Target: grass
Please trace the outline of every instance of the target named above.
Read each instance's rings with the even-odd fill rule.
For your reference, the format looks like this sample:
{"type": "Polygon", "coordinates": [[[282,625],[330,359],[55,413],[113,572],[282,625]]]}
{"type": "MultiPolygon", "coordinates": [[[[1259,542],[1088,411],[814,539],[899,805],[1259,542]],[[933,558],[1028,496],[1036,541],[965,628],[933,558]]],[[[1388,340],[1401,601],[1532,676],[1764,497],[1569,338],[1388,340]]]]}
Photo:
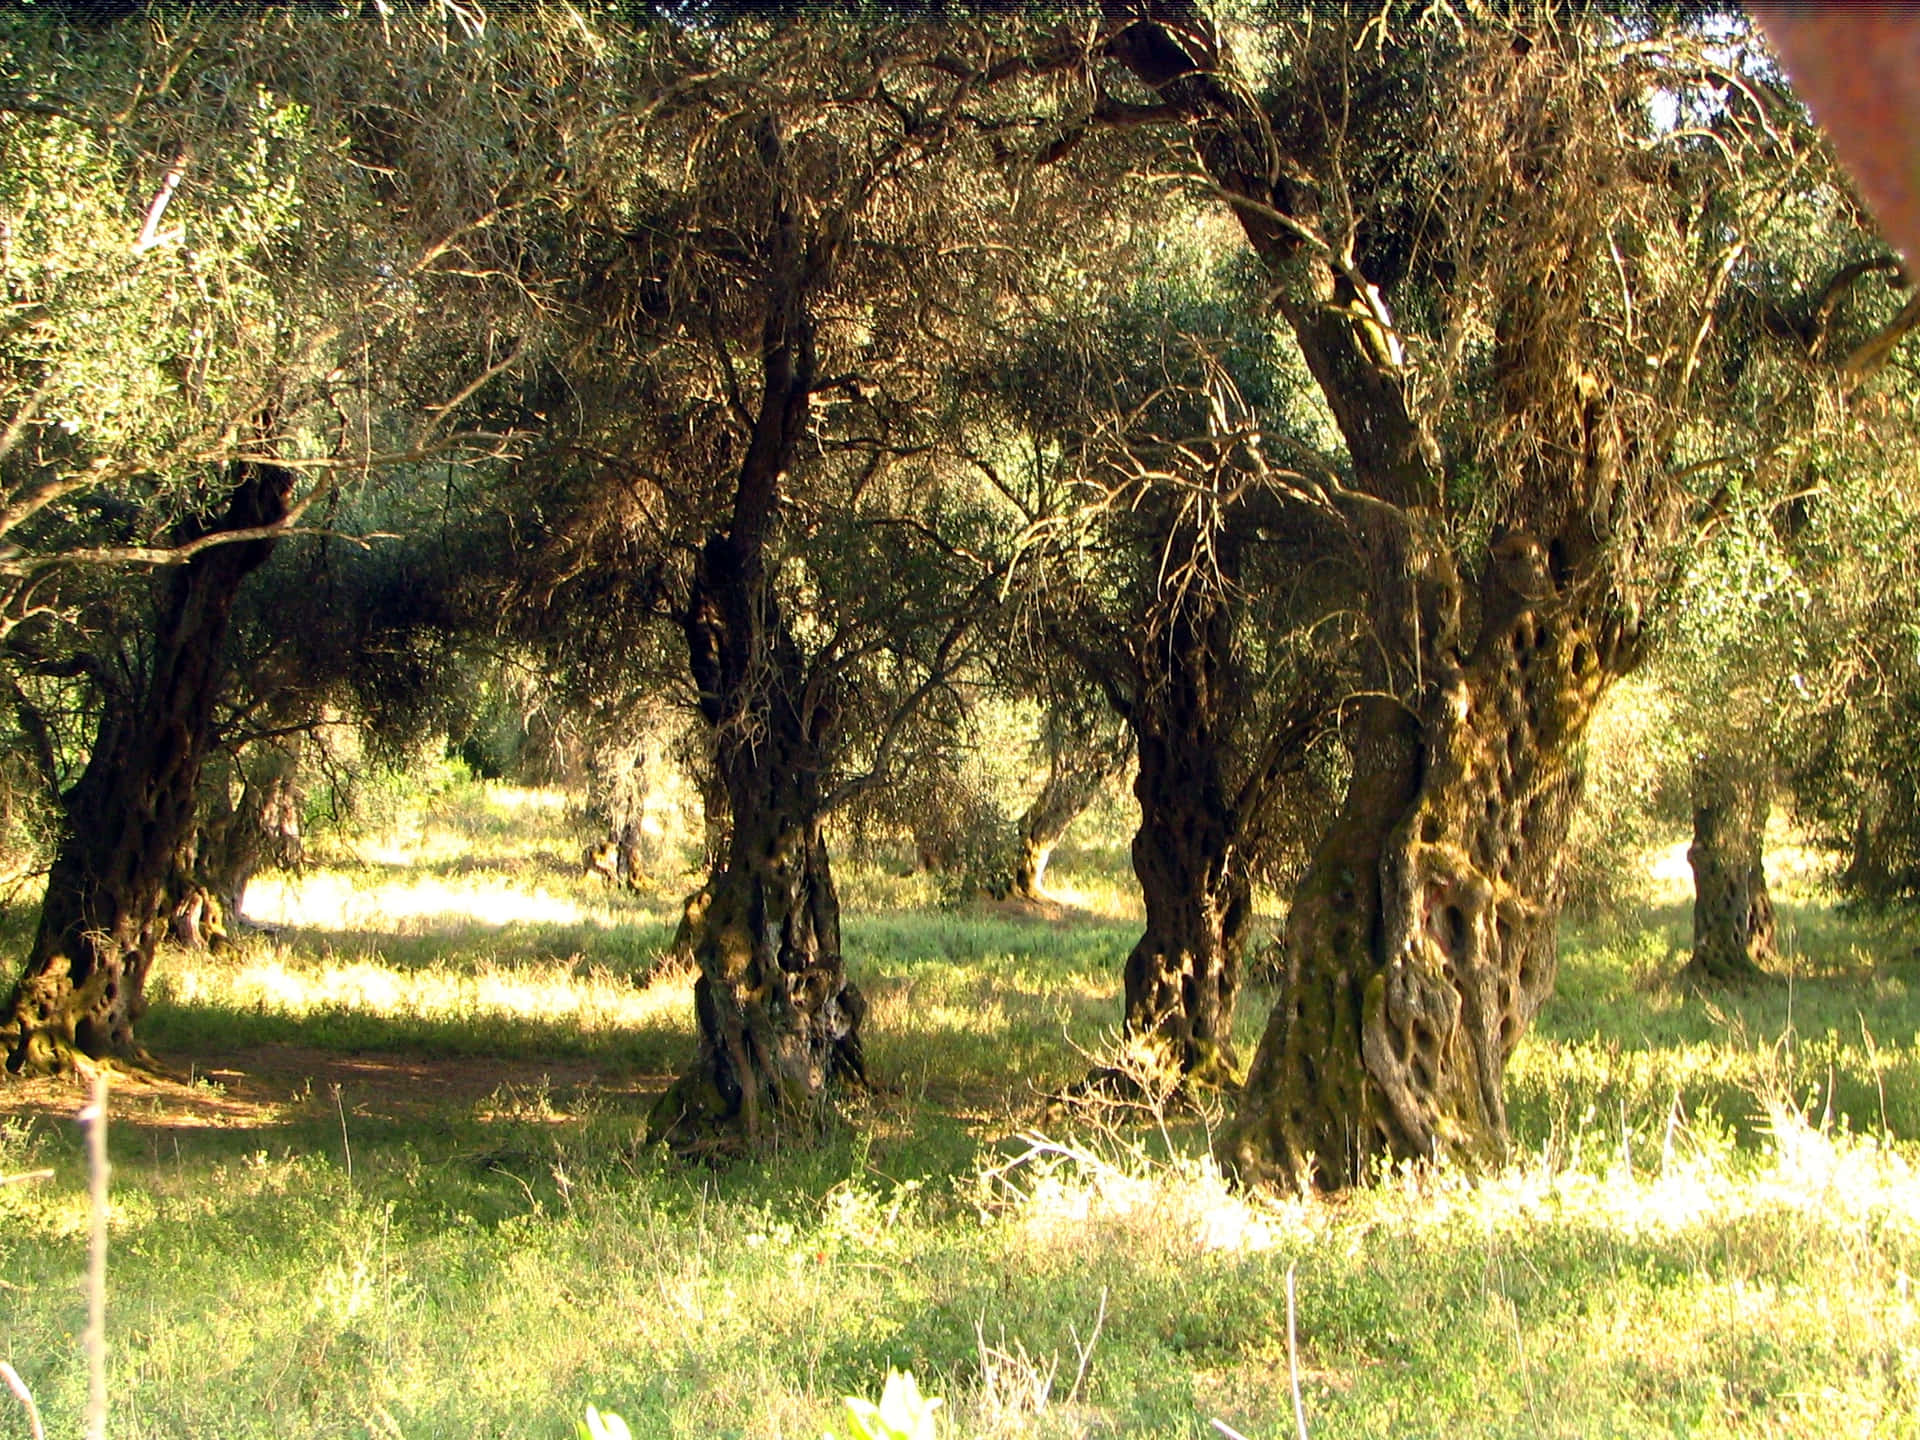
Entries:
{"type": "MultiPolygon", "coordinates": [[[[990,906],[932,913],[895,876],[849,876],[848,963],[871,998],[871,1061],[884,1086],[810,1146],[721,1172],[676,1167],[637,1144],[644,1109],[692,1044],[685,982],[645,983],[684,877],[637,896],[596,890],[565,872],[566,816],[542,799],[479,789],[452,792],[400,834],[263,899],[289,924],[229,959],[167,955],[146,1038],[183,1079],[115,1095],[111,1335],[115,1436],[566,1436],[588,1402],[623,1414],[637,1436],[806,1437],[844,1428],[837,1396],[878,1393],[888,1367],[909,1368],[948,1404],[943,1435],[1208,1436],[1215,1415],[1250,1437],[1292,1435],[1284,1276],[1298,1270],[1301,1386],[1312,1436],[1912,1436],[1920,1423],[1920,973],[1908,934],[1792,896],[1793,983],[1699,1000],[1669,987],[1686,914],[1657,893],[1637,916],[1564,934],[1560,990],[1510,1068],[1517,1162],[1493,1177],[1411,1170],[1340,1201],[1278,1201],[1231,1191],[1204,1157],[1206,1119],[1051,1113],[1042,1092],[1079,1073],[1118,1019],[1118,963],[1134,936],[1110,847],[1063,858],[1057,884],[1106,901],[1052,920],[990,906]]],[[[86,1173],[66,1091],[0,1091],[0,1175],[50,1167],[53,1179],[0,1187],[0,1352],[32,1385],[56,1437],[80,1433],[86,1173]]],[[[1241,1015],[1249,1045],[1268,997],[1250,994],[1241,1015]]]]}

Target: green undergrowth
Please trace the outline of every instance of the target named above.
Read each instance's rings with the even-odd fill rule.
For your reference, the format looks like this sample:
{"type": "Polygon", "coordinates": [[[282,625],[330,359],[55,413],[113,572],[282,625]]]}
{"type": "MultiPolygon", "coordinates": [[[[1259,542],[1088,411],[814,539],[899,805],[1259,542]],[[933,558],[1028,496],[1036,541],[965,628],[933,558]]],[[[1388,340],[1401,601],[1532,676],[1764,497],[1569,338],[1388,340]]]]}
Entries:
{"type": "MultiPolygon", "coordinates": [[[[846,1427],[841,1395],[877,1397],[889,1370],[911,1370],[942,1408],[942,1436],[1213,1436],[1216,1417],[1248,1437],[1294,1436],[1293,1376],[1312,1437],[1912,1436],[1920,1424],[1920,967],[1901,925],[1798,908],[1792,982],[1699,998],[1673,988],[1685,914],[1657,911],[1564,936],[1559,990],[1510,1066],[1515,1163],[1491,1177],[1409,1170],[1336,1202],[1236,1193],[1205,1158],[1213,1110],[1064,1108],[1048,1096],[1109,1050],[1130,923],[1097,915],[1032,916],[996,908],[851,910],[848,963],[867,993],[874,1090],[806,1143],[721,1171],[677,1166],[638,1142],[647,1103],[692,1042],[686,981],[647,982],[673,912],[642,895],[611,919],[354,932],[291,929],[210,961],[169,954],[147,1037],[164,1060],[270,1042],[516,1069],[480,1097],[373,1112],[321,1085],[269,1116],[183,1120],[127,1090],[116,1099],[110,1321],[114,1436],[568,1437],[588,1403],[623,1416],[635,1436],[817,1438],[846,1427]],[[543,1059],[596,1072],[597,1085],[523,1078],[543,1059]],[[1288,1272],[1299,1299],[1288,1347],[1288,1272]]],[[[52,1178],[0,1186],[0,1352],[34,1390],[53,1436],[82,1431],[86,1182],[79,1131],[57,1108],[0,1126],[0,1176],[50,1169],[52,1178]]],[[[497,881],[591,907],[609,899],[563,876],[497,881]]],[[[1269,997],[1244,1005],[1241,1042],[1251,1052],[1269,997]]]]}

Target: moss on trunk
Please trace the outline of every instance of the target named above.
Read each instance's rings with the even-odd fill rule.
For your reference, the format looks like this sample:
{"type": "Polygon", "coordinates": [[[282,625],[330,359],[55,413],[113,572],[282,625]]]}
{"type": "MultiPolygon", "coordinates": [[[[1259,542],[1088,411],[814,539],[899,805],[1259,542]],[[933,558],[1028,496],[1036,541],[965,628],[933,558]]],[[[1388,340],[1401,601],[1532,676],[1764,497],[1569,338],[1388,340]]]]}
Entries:
{"type": "Polygon", "coordinates": [[[1506,1151],[1503,1067],[1553,983],[1560,855],[1580,784],[1579,745],[1591,712],[1634,640],[1634,627],[1559,592],[1531,539],[1511,537],[1484,577],[1478,640],[1464,660],[1450,662],[1444,642],[1430,653],[1437,672],[1427,704],[1417,711],[1383,696],[1353,701],[1346,728],[1354,768],[1346,799],[1297,892],[1288,925],[1284,986],[1219,1151],[1244,1178],[1294,1187],[1337,1188],[1359,1182],[1379,1163],[1447,1155],[1471,1163],[1495,1161],[1506,1151]]]}

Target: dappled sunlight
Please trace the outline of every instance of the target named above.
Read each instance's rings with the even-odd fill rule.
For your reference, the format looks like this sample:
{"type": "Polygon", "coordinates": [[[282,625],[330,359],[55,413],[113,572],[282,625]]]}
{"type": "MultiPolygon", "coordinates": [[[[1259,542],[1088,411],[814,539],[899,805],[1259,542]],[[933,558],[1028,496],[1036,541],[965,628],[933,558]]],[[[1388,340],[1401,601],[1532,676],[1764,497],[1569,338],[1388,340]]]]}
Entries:
{"type": "Polygon", "coordinates": [[[1018,1136],[1019,1152],[1005,1163],[982,1172],[982,1208],[1004,1209],[1023,1234],[1036,1245],[1081,1248],[1100,1237],[1122,1246],[1138,1243],[1160,1250],[1191,1253],[1268,1251],[1289,1243],[1305,1244],[1326,1228],[1325,1207],[1312,1201],[1257,1195],[1231,1185],[1210,1156],[1155,1163],[1135,1146],[1097,1146],[1068,1139],[1057,1140],[1035,1131],[1018,1136]]]}
{"type": "Polygon", "coordinates": [[[638,988],[623,977],[592,969],[583,975],[572,959],[473,970],[452,970],[436,966],[401,971],[374,959],[306,958],[262,948],[237,964],[216,962],[183,963],[173,968],[166,983],[169,1002],[298,1017],[351,1010],[391,1021],[464,1022],[479,1027],[511,1021],[559,1024],[586,1032],[643,1029],[685,1023],[688,1007],[687,987],[663,984],[638,988]]]}
{"type": "Polygon", "coordinates": [[[509,816],[519,816],[529,812],[558,816],[566,814],[572,801],[564,790],[552,788],[514,786],[498,782],[488,782],[484,788],[485,802],[488,808],[509,816]]]}
{"type": "Polygon", "coordinates": [[[496,927],[518,924],[613,926],[631,921],[632,914],[617,915],[607,907],[587,905],[537,886],[527,890],[490,875],[450,878],[428,875],[402,880],[368,881],[365,877],[332,870],[313,870],[297,876],[267,875],[256,879],[248,889],[245,907],[247,918],[261,924],[343,932],[361,931],[394,934],[423,934],[446,930],[450,922],[496,927]]]}
{"type": "MultiPolygon", "coordinates": [[[[1801,902],[1823,894],[1832,865],[1824,853],[1803,843],[1803,837],[1777,821],[1768,830],[1765,861],[1769,890],[1777,901],[1801,902]]],[[[1689,857],[1690,839],[1680,839],[1647,851],[1639,860],[1646,878],[1644,897],[1651,905],[1692,907],[1695,883],[1689,857]]]]}
{"type": "Polygon", "coordinates": [[[1920,1238],[1920,1174],[1903,1150],[1867,1136],[1822,1131],[1790,1110],[1775,1109],[1770,1116],[1767,1145],[1758,1156],[1731,1150],[1714,1137],[1698,1144],[1683,1130],[1666,1153],[1654,1152],[1635,1165],[1620,1156],[1617,1136],[1595,1133],[1587,1150],[1593,1165],[1566,1169],[1536,1160],[1479,1180],[1448,1172],[1404,1174],[1378,1191],[1380,1214],[1407,1228],[1442,1228],[1466,1220],[1492,1233],[1530,1231],[1545,1225],[1594,1227],[1619,1237],[1638,1237],[1776,1216],[1798,1226],[1815,1224],[1920,1238]]]}
{"type": "Polygon", "coordinates": [[[1650,884],[1646,899],[1654,905],[1673,905],[1691,902],[1693,891],[1693,875],[1688,857],[1689,841],[1684,839],[1650,851],[1644,858],[1644,870],[1650,884]]]}
{"type": "Polygon", "coordinates": [[[1138,1145],[1104,1134],[1088,1140],[1023,1131],[1014,1157],[980,1175],[982,1208],[1006,1214],[1034,1243],[1082,1248],[1104,1234],[1110,1243],[1160,1252],[1257,1252],[1319,1244],[1380,1244],[1377,1234],[1449,1231],[1464,1225],[1487,1235],[1534,1235],[1568,1227],[1630,1239],[1776,1220],[1799,1232],[1812,1225],[1882,1243],[1889,1238],[1920,1239],[1920,1171],[1905,1149],[1871,1137],[1823,1130],[1789,1110],[1774,1110],[1762,1153],[1743,1153],[1681,1130],[1667,1153],[1630,1168],[1598,1133],[1587,1151],[1596,1163],[1576,1168],[1533,1159],[1480,1178],[1450,1168],[1406,1167],[1384,1177],[1372,1190],[1338,1201],[1278,1197],[1234,1187],[1209,1155],[1154,1160],[1138,1145]]]}
{"type": "MultiPolygon", "coordinates": [[[[1096,970],[1048,968],[1039,957],[987,953],[971,966],[941,959],[915,962],[883,961],[880,975],[856,974],[869,1002],[869,1053],[879,1068],[895,1073],[920,1072],[944,1088],[963,1087],[979,1107],[990,1093],[1001,1102],[1030,1103],[1034,1093],[1064,1082],[1076,1070],[1084,1072],[1087,1062],[1075,1047],[1094,1044],[1101,1031],[1118,1023],[1120,1008],[1117,966],[1096,970]]],[[[976,928],[985,939],[985,924],[976,928]]]]}
{"type": "Polygon", "coordinates": [[[1044,888],[1044,898],[1069,910],[1108,920],[1139,920],[1144,913],[1137,891],[1118,881],[1104,882],[1090,877],[1082,884],[1060,883],[1051,876],[1044,888]]]}

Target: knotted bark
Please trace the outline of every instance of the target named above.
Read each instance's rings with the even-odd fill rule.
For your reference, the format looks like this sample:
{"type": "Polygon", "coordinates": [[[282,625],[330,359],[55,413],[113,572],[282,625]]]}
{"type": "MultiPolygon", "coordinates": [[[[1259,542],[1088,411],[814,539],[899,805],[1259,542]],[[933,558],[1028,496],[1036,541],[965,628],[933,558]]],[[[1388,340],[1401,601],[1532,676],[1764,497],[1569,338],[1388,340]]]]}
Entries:
{"type": "Polygon", "coordinates": [[[1487,1163],[1504,1155],[1507,1133],[1502,1074],[1514,1047],[1553,986],[1561,852],[1580,787],[1579,743],[1593,709],[1639,636],[1632,620],[1584,605],[1553,582],[1531,537],[1514,536],[1481,585],[1483,615],[1476,644],[1455,658],[1442,643],[1431,658],[1440,668],[1425,705],[1413,709],[1384,696],[1354,700],[1344,723],[1354,770],[1347,796],[1294,898],[1287,929],[1285,983],[1220,1152],[1247,1179],[1334,1189],[1359,1182],[1380,1162],[1446,1156],[1487,1163]]]}
{"type": "Polygon", "coordinates": [[[732,544],[720,536],[709,543],[687,622],[705,711],[718,718],[718,755],[732,816],[725,863],[688,908],[684,930],[698,972],[695,995],[699,1040],[693,1061],[651,1113],[648,1136],[688,1155],[752,1150],[817,1118],[830,1080],[864,1081],[860,1031],[865,1001],[844,975],[837,896],[822,829],[820,728],[831,718],[800,703],[807,692],[798,651],[782,627],[772,595],[762,590],[758,604],[742,605],[744,573],[732,544]],[[759,653],[761,665],[744,664],[748,649],[759,653]]]}
{"type": "Polygon", "coordinates": [[[1241,851],[1241,817],[1222,774],[1231,620],[1227,605],[1217,599],[1179,608],[1164,637],[1146,643],[1145,654],[1165,667],[1145,675],[1131,713],[1139,759],[1135,788],[1142,814],[1130,851],[1146,909],[1145,929],[1124,963],[1125,1028],[1129,1038],[1150,1042],[1182,1076],[1216,1084],[1233,1078],[1232,1023],[1251,908],[1251,884],[1241,851]]]}

